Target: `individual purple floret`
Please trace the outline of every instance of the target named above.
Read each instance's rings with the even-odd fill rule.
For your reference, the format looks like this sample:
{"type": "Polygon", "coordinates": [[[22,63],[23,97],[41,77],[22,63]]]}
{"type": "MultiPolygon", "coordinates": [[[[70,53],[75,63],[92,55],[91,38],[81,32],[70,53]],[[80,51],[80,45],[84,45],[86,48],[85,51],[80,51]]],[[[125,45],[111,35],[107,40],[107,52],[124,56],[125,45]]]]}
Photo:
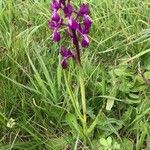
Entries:
{"type": "Polygon", "coordinates": [[[61,2],[59,2],[56,0],[52,0],[52,2],[50,6],[51,10],[53,11],[57,10],[56,11],[60,8],[61,8],[61,2]]]}
{"type": "Polygon", "coordinates": [[[68,65],[67,61],[68,61],[69,58],[74,58],[78,64],[79,65],[81,65],[80,56],[80,47],[84,47],[84,48],[89,46],[89,40],[88,36],[92,23],[89,14],[90,13],[89,6],[88,4],[81,4],[78,11],[76,8],[73,7],[73,6],[70,1],[72,0],[52,0],[51,6],[50,7],[52,11],[52,17],[50,21],[49,22],[49,26],[53,31],[52,37],[54,42],[59,42],[62,38],[61,34],[60,33],[60,29],[62,29],[62,27],[67,28],[67,32],[68,32],[72,42],[75,48],[74,53],[67,48],[66,49],[63,45],[61,48],[61,52],[60,53],[62,56],[62,60],[61,64],[64,69],[66,69],[68,65]]]}
{"type": "Polygon", "coordinates": [[[71,4],[70,3],[69,1],[67,5],[64,5],[63,10],[63,11],[65,15],[65,17],[71,17],[71,16],[73,12],[73,8],[71,4]]]}
{"type": "Polygon", "coordinates": [[[83,16],[84,15],[89,15],[90,12],[89,7],[87,4],[81,4],[80,6],[79,15],[83,16]]]}
{"type": "Polygon", "coordinates": [[[72,57],[73,59],[74,57],[74,56],[72,52],[71,53],[70,49],[65,49],[63,45],[61,48],[60,54],[61,52],[62,58],[61,64],[63,69],[66,69],[68,65],[67,60],[68,62],[68,59],[72,57]]]}
{"type": "Polygon", "coordinates": [[[61,38],[59,33],[57,29],[55,29],[52,36],[54,41],[55,42],[56,42],[60,41],[60,37],[61,38]]]}

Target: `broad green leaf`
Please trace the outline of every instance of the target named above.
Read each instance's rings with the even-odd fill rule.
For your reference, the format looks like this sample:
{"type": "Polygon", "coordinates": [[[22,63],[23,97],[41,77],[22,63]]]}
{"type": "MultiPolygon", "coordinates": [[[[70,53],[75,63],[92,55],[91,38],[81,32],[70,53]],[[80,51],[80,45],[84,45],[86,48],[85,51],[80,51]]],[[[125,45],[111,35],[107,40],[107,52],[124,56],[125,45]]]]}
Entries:
{"type": "Polygon", "coordinates": [[[69,125],[75,135],[76,132],[77,134],[78,135],[82,136],[81,128],[78,123],[76,116],[70,113],[69,112],[66,116],[66,121],[68,125],[69,125]]]}
{"type": "Polygon", "coordinates": [[[134,146],[133,148],[133,142],[130,140],[126,138],[124,138],[121,145],[121,149],[124,150],[133,150],[134,146]]]}
{"type": "Polygon", "coordinates": [[[107,142],[110,147],[112,143],[112,138],[110,136],[107,138],[107,142]]]}
{"type": "Polygon", "coordinates": [[[120,150],[120,144],[119,144],[116,142],[114,142],[113,146],[115,150],[120,150]]]}
{"type": "Polygon", "coordinates": [[[99,143],[100,141],[100,144],[104,146],[108,146],[107,140],[104,138],[100,138],[99,143]]]}
{"type": "Polygon", "coordinates": [[[139,99],[139,95],[131,93],[129,93],[129,97],[133,99],[139,99]]]}
{"type": "Polygon", "coordinates": [[[72,137],[67,136],[60,136],[62,137],[52,138],[48,139],[47,145],[48,143],[48,150],[50,148],[56,150],[60,150],[66,147],[67,148],[69,144],[70,146],[71,138],[72,137]]]}
{"type": "Polygon", "coordinates": [[[146,71],[144,74],[144,76],[145,78],[150,80],[150,71],[146,71]]]}
{"type": "Polygon", "coordinates": [[[115,69],[114,68],[114,73],[118,76],[120,77],[125,76],[125,77],[128,76],[132,76],[132,75],[129,71],[128,69],[127,71],[127,66],[120,66],[119,68],[115,69]]]}

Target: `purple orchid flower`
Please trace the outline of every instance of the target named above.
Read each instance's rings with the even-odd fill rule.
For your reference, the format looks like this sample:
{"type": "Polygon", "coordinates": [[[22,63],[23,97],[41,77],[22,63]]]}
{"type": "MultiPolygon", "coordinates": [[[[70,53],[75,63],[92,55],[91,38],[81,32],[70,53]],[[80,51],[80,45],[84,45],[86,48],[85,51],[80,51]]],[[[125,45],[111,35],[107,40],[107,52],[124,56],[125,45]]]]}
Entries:
{"type": "Polygon", "coordinates": [[[60,34],[57,29],[55,29],[52,36],[54,41],[55,42],[56,42],[60,41],[61,37],[60,38],[60,34]]]}
{"type": "Polygon", "coordinates": [[[71,3],[70,0],[52,0],[51,7],[50,7],[52,11],[52,17],[50,21],[49,22],[49,27],[53,30],[53,34],[52,37],[54,42],[59,42],[62,38],[59,31],[63,25],[64,26],[67,27],[69,35],[73,44],[75,48],[74,54],[70,49],[63,47],[62,45],[60,53],[62,56],[62,60],[61,64],[63,69],[66,69],[68,65],[68,59],[71,58],[75,59],[77,63],[81,66],[80,53],[80,47],[81,47],[85,48],[89,46],[89,40],[88,36],[92,23],[91,19],[89,15],[90,12],[88,4],[81,4],[79,10],[75,9],[71,3]],[[64,13],[64,17],[63,15],[64,13]]]}
{"type": "Polygon", "coordinates": [[[70,17],[71,16],[73,12],[73,8],[71,4],[70,5],[70,1],[68,4],[64,6],[63,11],[65,15],[65,17],[70,17]]]}
{"type": "Polygon", "coordinates": [[[60,19],[60,17],[58,13],[56,12],[58,11],[54,11],[52,15],[52,20],[56,22],[58,22],[60,19]]]}
{"type": "Polygon", "coordinates": [[[52,11],[57,10],[60,8],[61,8],[61,3],[56,0],[52,0],[52,2],[50,6],[50,7],[52,11]]]}
{"type": "Polygon", "coordinates": [[[89,15],[90,12],[88,4],[81,4],[79,12],[79,15],[83,16],[84,15],[89,15]]]}
{"type": "Polygon", "coordinates": [[[63,45],[61,48],[60,54],[61,52],[62,57],[62,61],[61,64],[63,69],[66,69],[68,65],[67,60],[68,62],[68,59],[72,57],[73,59],[74,57],[74,56],[72,52],[71,53],[70,49],[65,49],[63,45]]]}

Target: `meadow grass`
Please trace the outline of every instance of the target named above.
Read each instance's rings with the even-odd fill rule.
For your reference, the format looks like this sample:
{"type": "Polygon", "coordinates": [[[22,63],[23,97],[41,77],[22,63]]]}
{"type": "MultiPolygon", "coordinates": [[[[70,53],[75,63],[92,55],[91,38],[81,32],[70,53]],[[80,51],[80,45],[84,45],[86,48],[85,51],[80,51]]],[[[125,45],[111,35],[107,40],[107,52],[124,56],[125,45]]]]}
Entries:
{"type": "MultiPolygon", "coordinates": [[[[82,61],[85,91],[87,103],[87,130],[86,140],[85,142],[80,117],[82,110],[78,68],[73,62],[69,61],[70,67],[64,72],[60,65],[61,59],[59,55],[59,50],[62,43],[57,44],[53,43],[51,37],[52,33],[48,26],[48,21],[51,15],[49,8],[50,0],[0,0],[0,150],[14,149],[15,150],[35,150],[39,149],[46,150],[55,149],[53,150],[69,149],[73,150],[82,149],[107,150],[113,150],[117,149],[124,150],[133,150],[150,149],[150,57],[150,4],[149,0],[88,0],[91,8],[91,17],[93,22],[90,34],[90,45],[88,49],[82,51],[82,61]]],[[[77,8],[82,1],[79,0],[74,2],[77,8]]]]}

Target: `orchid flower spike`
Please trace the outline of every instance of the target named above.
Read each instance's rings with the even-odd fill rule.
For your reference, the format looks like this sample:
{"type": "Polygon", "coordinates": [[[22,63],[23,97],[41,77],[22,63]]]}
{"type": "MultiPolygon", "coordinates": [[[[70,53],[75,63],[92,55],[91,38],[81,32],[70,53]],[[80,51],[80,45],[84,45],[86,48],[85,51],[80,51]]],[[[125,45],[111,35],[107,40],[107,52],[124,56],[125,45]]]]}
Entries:
{"type": "Polygon", "coordinates": [[[89,46],[89,41],[90,43],[88,36],[92,23],[90,16],[89,17],[90,12],[89,5],[84,3],[80,5],[79,9],[77,9],[72,5],[71,0],[52,0],[50,7],[50,8],[52,12],[52,16],[50,20],[49,21],[49,26],[53,31],[52,38],[54,42],[59,42],[64,36],[61,35],[60,30],[63,26],[67,27],[67,32],[70,34],[66,34],[71,40],[74,46],[74,50],[71,50],[62,46],[60,52],[62,59],[61,64],[63,69],[66,69],[68,66],[68,60],[69,58],[73,58],[77,63],[77,64],[81,65],[80,55],[80,51],[81,47],[85,48],[89,46]]]}

